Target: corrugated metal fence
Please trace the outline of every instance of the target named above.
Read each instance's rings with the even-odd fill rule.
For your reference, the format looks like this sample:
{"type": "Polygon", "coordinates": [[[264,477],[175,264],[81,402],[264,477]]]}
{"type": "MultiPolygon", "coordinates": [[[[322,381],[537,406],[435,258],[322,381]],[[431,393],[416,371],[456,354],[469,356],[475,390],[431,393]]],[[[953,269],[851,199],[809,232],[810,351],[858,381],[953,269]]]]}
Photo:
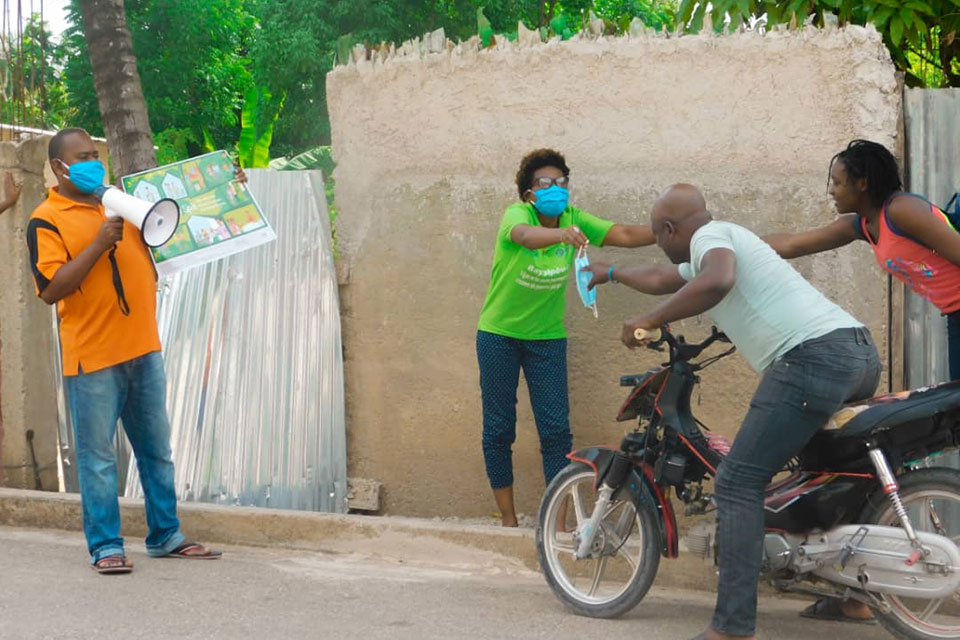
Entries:
{"type": "MultiPolygon", "coordinates": [[[[167,407],[171,422],[177,493],[181,500],[345,513],[347,490],[344,391],[339,302],[329,220],[321,172],[248,170],[250,188],[277,233],[277,241],[179,273],[162,283],[157,316],[167,372],[167,407]]],[[[66,490],[76,490],[72,429],[60,386],[61,444],[66,490]]],[[[129,498],[142,496],[135,462],[120,442],[120,484],[129,498]]]]}
{"type": "MultiPolygon", "coordinates": [[[[183,500],[336,512],[346,512],[346,448],[339,303],[329,221],[320,172],[253,170],[248,171],[250,188],[278,235],[277,241],[175,275],[160,296],[157,320],[167,356],[168,398],[178,493],[183,500]]],[[[126,493],[129,497],[141,494],[134,460],[130,464],[126,493]]]]}
{"type": "MultiPolygon", "coordinates": [[[[905,167],[906,181],[909,190],[925,196],[937,205],[944,206],[952,194],[960,188],[960,89],[905,89],[904,114],[907,146],[905,167]]],[[[906,388],[916,388],[948,380],[946,324],[945,320],[933,305],[908,290],[905,294],[904,307],[904,367],[906,388]]]]}

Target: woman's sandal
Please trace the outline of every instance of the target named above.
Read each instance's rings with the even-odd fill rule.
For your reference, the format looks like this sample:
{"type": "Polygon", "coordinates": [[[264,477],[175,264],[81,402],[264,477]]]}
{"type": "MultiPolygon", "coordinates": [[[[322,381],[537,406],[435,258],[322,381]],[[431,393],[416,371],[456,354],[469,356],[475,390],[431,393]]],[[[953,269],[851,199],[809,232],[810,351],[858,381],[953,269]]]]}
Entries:
{"type": "Polygon", "coordinates": [[[123,574],[130,573],[133,568],[133,563],[127,559],[125,555],[115,554],[116,555],[105,556],[92,565],[91,568],[101,574],[123,574]]]}
{"type": "Polygon", "coordinates": [[[217,559],[222,556],[222,552],[212,550],[200,544],[191,542],[184,542],[169,553],[160,557],[169,557],[189,559],[217,559]]]}

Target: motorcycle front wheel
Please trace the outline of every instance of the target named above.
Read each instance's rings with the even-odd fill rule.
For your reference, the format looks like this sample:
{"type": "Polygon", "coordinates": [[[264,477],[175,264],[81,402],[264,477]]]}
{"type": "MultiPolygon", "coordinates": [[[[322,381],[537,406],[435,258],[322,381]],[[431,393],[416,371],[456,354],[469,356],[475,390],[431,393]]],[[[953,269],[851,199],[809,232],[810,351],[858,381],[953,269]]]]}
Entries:
{"type": "Polygon", "coordinates": [[[590,518],[597,500],[594,471],[587,465],[575,462],[563,469],[548,485],[540,505],[536,535],[536,542],[539,564],[552,591],[570,609],[580,615],[599,618],[615,618],[632,609],[645,596],[657,573],[660,557],[660,536],[652,506],[642,505],[639,509],[628,496],[614,500],[607,506],[588,556],[577,560],[576,551],[584,523],[590,518]]]}
{"type": "MultiPolygon", "coordinates": [[[[929,468],[909,472],[899,477],[900,495],[915,530],[940,534],[950,538],[956,544],[960,544],[960,471],[947,468],[929,468]]],[[[892,635],[905,640],[935,640],[960,639],[960,592],[954,592],[950,597],[937,600],[930,600],[875,594],[882,601],[891,606],[887,614],[878,614],[879,621],[892,635]]],[[[900,526],[899,520],[889,500],[878,493],[872,504],[868,506],[862,521],[889,526],[900,526]]]]}

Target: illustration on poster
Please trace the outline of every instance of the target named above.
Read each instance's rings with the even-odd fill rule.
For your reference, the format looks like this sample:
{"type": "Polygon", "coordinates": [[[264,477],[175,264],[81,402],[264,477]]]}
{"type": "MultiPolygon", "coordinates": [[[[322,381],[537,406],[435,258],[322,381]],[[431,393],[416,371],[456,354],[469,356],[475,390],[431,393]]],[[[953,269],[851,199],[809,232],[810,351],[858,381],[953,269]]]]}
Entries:
{"type": "Polygon", "coordinates": [[[175,199],[185,198],[188,195],[182,180],[179,177],[167,172],[162,183],[163,189],[167,197],[175,199]]]}
{"type": "Polygon", "coordinates": [[[144,200],[155,202],[166,196],[175,199],[180,207],[180,225],[169,242],[150,251],[160,276],[169,275],[184,268],[213,260],[271,241],[276,237],[246,186],[234,180],[233,164],[225,151],[217,151],[122,178],[124,190],[144,200]]]}
{"type": "Polygon", "coordinates": [[[154,203],[159,201],[162,197],[158,188],[149,182],[145,181],[141,181],[134,190],[133,195],[143,200],[154,203]]]}

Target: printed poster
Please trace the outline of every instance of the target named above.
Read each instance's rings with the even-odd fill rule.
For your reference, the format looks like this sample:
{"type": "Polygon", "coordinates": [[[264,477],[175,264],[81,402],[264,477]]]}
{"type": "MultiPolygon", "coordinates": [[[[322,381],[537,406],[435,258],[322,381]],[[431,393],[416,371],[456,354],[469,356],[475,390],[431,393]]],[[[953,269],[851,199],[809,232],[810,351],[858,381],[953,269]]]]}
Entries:
{"type": "Polygon", "coordinates": [[[234,167],[227,153],[222,150],[124,177],[122,183],[124,191],[144,200],[155,202],[163,198],[173,198],[180,207],[180,224],[168,243],[150,250],[160,278],[188,268],[216,260],[274,240],[276,235],[245,184],[234,180],[234,167]]]}

